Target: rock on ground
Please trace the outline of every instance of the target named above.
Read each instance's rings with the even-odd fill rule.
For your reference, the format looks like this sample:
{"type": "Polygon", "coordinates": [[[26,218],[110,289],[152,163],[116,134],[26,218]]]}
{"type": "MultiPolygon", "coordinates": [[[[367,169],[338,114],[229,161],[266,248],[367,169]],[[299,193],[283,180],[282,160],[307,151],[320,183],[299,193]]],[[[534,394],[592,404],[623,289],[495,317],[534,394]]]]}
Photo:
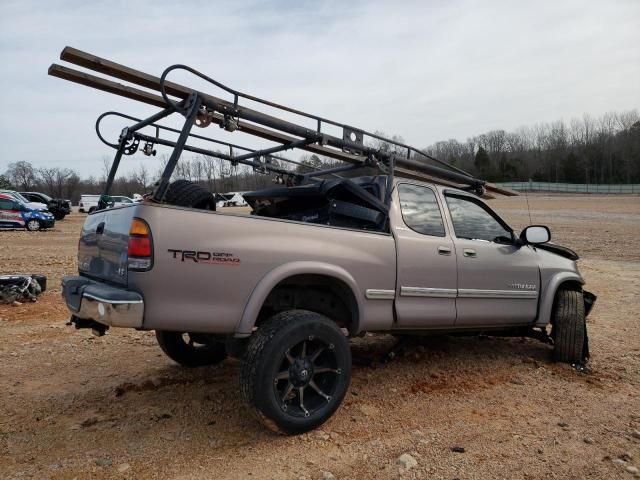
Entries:
{"type": "Polygon", "coordinates": [[[404,453],[406,454],[402,454],[398,459],[397,462],[400,466],[406,470],[408,470],[412,468],[417,466],[418,464],[417,460],[412,456],[410,454],[404,453]]]}

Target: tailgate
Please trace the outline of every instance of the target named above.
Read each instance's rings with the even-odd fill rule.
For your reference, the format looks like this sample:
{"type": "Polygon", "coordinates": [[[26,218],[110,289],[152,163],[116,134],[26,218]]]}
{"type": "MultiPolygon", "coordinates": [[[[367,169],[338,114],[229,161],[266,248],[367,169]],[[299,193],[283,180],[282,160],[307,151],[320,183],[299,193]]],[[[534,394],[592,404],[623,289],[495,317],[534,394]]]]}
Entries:
{"type": "Polygon", "coordinates": [[[78,252],[78,264],[79,272],[90,277],[123,285],[127,285],[127,267],[128,259],[127,255],[129,231],[136,209],[135,205],[101,210],[88,215],[82,228],[78,252]]]}

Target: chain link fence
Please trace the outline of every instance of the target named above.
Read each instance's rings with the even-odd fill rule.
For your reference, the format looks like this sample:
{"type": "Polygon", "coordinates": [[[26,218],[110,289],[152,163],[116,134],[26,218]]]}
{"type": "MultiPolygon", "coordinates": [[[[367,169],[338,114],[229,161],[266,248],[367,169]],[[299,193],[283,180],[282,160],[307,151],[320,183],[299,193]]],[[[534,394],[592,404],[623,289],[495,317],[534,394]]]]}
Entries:
{"type": "Polygon", "coordinates": [[[528,182],[509,182],[495,183],[496,185],[507,188],[519,191],[561,192],[566,193],[583,193],[606,194],[640,194],[640,184],[580,184],[566,183],[538,182],[530,181],[528,182]]]}

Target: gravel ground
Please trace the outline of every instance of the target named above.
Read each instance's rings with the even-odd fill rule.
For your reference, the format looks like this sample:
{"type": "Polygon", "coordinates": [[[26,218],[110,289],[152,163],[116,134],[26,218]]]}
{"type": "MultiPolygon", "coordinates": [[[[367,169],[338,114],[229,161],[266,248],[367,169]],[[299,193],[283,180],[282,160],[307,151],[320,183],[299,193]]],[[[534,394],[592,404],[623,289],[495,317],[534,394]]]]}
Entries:
{"type": "MultiPolygon", "coordinates": [[[[640,196],[538,196],[497,199],[490,202],[514,227],[529,224],[528,200],[532,222],[550,225],[555,240],[581,253],[580,267],[591,290],[600,297],[588,321],[592,356],[589,373],[580,373],[568,366],[552,363],[550,347],[529,339],[432,337],[419,339],[389,365],[354,366],[352,387],[342,407],[321,430],[295,437],[277,436],[265,430],[240,406],[236,383],[239,362],[227,359],[222,365],[189,370],[178,367],[159,352],[153,333],[114,329],[101,339],[64,325],[68,315],[60,297],[60,276],[74,272],[77,237],[84,215],[75,213],[46,232],[0,231],[0,268],[4,273],[29,272],[48,274],[51,289],[34,304],[0,307],[0,478],[206,478],[259,479],[428,478],[432,479],[640,478],[634,471],[640,460],[640,196]]],[[[393,343],[391,336],[367,336],[353,342],[354,356],[374,358],[393,343]]]]}

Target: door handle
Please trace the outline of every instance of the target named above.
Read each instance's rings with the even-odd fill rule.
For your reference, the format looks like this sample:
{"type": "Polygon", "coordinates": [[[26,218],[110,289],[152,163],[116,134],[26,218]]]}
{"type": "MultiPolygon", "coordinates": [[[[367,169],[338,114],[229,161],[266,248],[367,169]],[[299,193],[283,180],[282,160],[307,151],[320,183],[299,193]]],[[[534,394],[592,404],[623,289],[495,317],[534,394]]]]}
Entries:
{"type": "Polygon", "coordinates": [[[476,257],[477,255],[476,251],[472,249],[466,248],[464,249],[463,250],[463,255],[466,257],[476,257]]]}
{"type": "Polygon", "coordinates": [[[451,255],[451,250],[449,247],[439,246],[438,249],[438,253],[441,255],[451,255]]]}

